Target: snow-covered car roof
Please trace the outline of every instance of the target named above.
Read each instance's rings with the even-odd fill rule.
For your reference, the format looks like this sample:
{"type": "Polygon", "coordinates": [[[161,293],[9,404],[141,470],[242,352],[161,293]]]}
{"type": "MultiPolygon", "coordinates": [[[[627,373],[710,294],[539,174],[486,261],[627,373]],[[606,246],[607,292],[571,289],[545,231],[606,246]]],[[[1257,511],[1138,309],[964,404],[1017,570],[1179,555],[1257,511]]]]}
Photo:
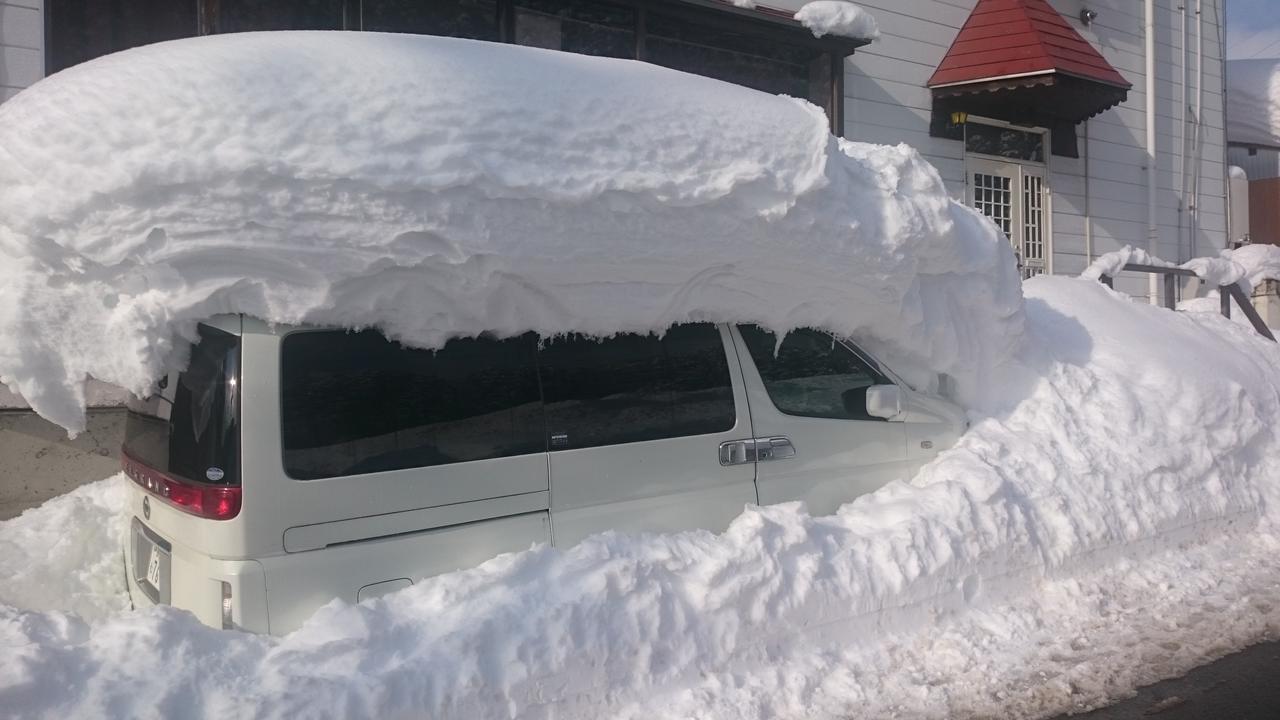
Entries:
{"type": "Polygon", "coordinates": [[[913,358],[923,368],[965,377],[1003,357],[1021,328],[1021,291],[1008,245],[988,221],[949,198],[937,172],[909,148],[850,143],[831,137],[823,111],[809,103],[642,63],[451,38],[371,33],[289,32],[211,36],[152,45],[100,58],[49,77],[0,106],[0,308],[0,378],[43,415],[71,429],[80,427],[86,374],[145,394],[167,365],[181,364],[197,319],[222,312],[241,312],[271,321],[382,328],[391,337],[423,347],[473,333],[659,331],[682,320],[754,321],[778,331],[810,325],[879,342],[878,353],[913,358]]]}

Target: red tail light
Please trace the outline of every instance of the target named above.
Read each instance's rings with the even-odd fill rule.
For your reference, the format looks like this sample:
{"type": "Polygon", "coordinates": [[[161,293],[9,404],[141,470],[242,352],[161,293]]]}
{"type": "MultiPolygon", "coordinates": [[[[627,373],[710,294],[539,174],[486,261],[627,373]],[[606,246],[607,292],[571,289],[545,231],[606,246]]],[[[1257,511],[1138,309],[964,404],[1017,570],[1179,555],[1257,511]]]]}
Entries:
{"type": "Polygon", "coordinates": [[[178,478],[148,467],[126,452],[122,452],[122,466],[125,473],[132,481],[167,503],[187,513],[201,517],[218,520],[232,519],[240,512],[242,501],[242,491],[240,486],[220,485],[196,482],[178,478]]]}

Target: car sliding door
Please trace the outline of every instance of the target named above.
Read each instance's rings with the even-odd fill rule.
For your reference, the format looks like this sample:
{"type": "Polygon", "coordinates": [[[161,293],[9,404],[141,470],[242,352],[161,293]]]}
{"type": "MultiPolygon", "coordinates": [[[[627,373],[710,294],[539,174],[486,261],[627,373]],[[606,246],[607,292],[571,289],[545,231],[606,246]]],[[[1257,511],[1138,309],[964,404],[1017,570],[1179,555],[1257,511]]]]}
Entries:
{"type": "Polygon", "coordinates": [[[742,325],[736,328],[742,341],[742,366],[756,437],[775,439],[774,444],[787,448],[785,452],[775,452],[757,464],[757,486],[761,505],[802,499],[814,515],[832,514],[840,505],[896,479],[908,479],[904,424],[869,416],[865,408],[865,387],[891,382],[869,362],[826,333],[808,329],[794,330],[779,343],[776,335],[753,325],[742,325]]]}
{"type": "Polygon", "coordinates": [[[625,531],[675,531],[698,528],[720,531],[750,503],[756,502],[753,462],[723,465],[718,461],[721,443],[750,436],[750,421],[739,369],[726,329],[709,324],[676,325],[661,336],[626,334],[603,340],[572,336],[545,341],[537,356],[547,413],[553,535],[557,544],[565,547],[592,533],[610,529],[625,531]]]}

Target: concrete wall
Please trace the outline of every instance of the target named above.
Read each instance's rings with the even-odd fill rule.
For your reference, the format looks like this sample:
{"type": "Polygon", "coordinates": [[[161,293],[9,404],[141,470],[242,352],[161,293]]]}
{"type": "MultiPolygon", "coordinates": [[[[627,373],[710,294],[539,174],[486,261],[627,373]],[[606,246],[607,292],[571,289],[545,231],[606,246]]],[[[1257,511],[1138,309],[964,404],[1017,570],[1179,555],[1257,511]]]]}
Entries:
{"type": "Polygon", "coordinates": [[[0,0],[0,103],[44,77],[45,72],[43,0],[0,0]]]}
{"type": "Polygon", "coordinates": [[[125,410],[121,408],[96,408],[89,411],[86,431],[71,441],[63,429],[25,410],[0,410],[0,520],[10,518],[53,497],[71,490],[82,484],[107,477],[120,471],[119,448],[122,440],[125,410]]]}

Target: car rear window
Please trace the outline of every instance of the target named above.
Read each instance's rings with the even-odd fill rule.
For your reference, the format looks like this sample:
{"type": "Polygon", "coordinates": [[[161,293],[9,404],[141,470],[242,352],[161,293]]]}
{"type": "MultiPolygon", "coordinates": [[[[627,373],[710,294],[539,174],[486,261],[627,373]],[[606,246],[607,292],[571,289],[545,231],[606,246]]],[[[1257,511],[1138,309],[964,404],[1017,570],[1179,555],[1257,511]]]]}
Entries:
{"type": "Polygon", "coordinates": [[[452,340],[438,351],[407,348],[372,330],[358,332],[304,331],[285,336],[282,347],[282,435],[285,471],[295,479],[314,479],[497,458],[545,451],[545,434],[534,357],[536,341],[533,335],[501,340],[486,337],[452,340]]]}
{"type": "Polygon", "coordinates": [[[186,480],[233,485],[240,483],[239,440],[239,410],[240,344],[238,336],[201,324],[198,328],[199,339],[192,349],[188,367],[148,399],[130,402],[126,421],[124,451],[134,459],[149,467],[186,480]]]}

